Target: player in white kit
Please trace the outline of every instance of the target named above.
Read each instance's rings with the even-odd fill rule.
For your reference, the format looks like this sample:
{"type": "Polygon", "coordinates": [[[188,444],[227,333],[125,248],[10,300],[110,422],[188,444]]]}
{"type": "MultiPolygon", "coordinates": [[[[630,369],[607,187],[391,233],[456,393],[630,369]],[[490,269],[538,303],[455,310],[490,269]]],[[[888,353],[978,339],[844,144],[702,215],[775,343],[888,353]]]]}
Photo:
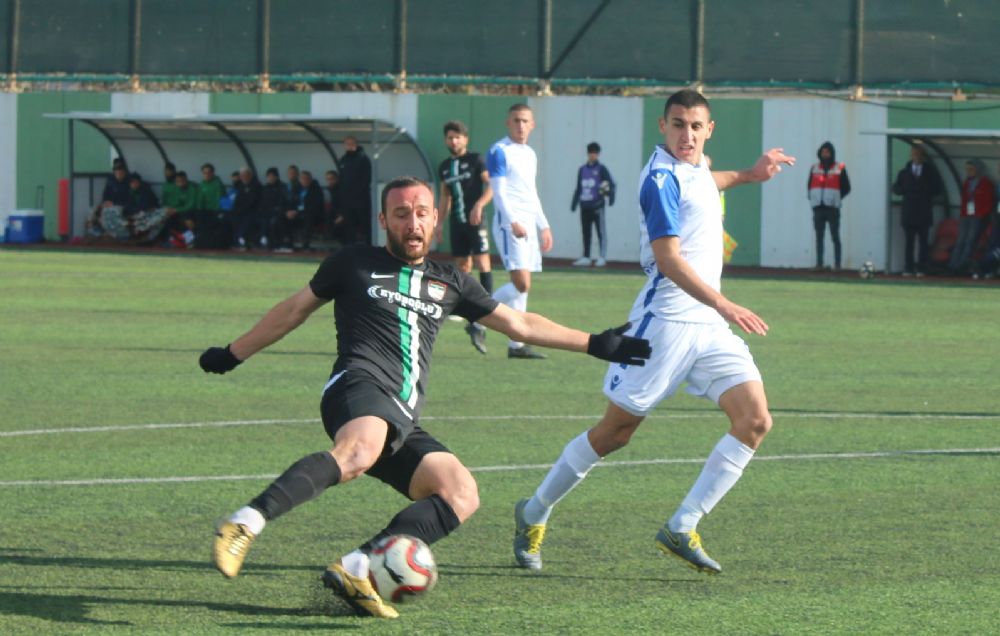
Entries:
{"type": "Polygon", "coordinates": [[[681,90],[669,98],[659,124],[666,143],[657,147],[641,174],[639,187],[641,264],[648,277],[630,312],[631,334],[650,339],[653,355],[645,367],[611,364],[604,380],[604,393],[610,400],[604,417],[595,427],[571,440],[534,495],[517,503],[514,554],[521,567],[542,569],[540,547],[551,508],[577,484],[602,457],[624,446],[649,412],[686,382],[688,393],[714,400],[730,419],[731,427],[711,452],[698,479],[676,511],[656,534],[656,545],[662,552],[679,557],[696,570],[715,574],[722,569],[703,549],[696,525],[734,485],[772,425],[761,377],[744,341],[730,330],[727,321],[752,334],[765,335],[769,326],[752,311],[731,302],[719,292],[723,260],[722,213],[719,191],[743,183],[765,181],[795,160],[776,148],[765,153],[749,171],[712,172],[703,160],[703,148],[714,127],[707,100],[694,90],[681,90]]]}
{"type": "MultiPolygon", "coordinates": [[[[510,106],[506,123],[509,135],[491,146],[487,158],[487,164],[495,211],[492,228],[495,242],[505,268],[510,274],[511,281],[494,292],[493,298],[519,311],[526,311],[531,282],[531,273],[542,271],[542,252],[552,249],[552,235],[536,189],[537,158],[533,149],[526,144],[535,124],[531,108],[523,103],[510,106]]],[[[520,342],[509,340],[508,358],[541,359],[547,357],[520,342]]]]}

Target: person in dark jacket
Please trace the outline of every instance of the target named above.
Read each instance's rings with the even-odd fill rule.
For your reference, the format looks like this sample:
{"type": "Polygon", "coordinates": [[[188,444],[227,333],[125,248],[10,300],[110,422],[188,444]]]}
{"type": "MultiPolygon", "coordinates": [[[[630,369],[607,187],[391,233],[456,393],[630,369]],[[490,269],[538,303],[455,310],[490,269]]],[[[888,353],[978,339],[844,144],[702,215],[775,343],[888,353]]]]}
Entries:
{"type": "Polygon", "coordinates": [[[239,172],[239,180],[234,185],[236,189],[236,196],[233,203],[232,214],[236,228],[235,243],[238,249],[245,249],[259,240],[262,235],[258,210],[261,198],[262,186],[250,168],[244,166],[239,172]]]}
{"type": "Polygon", "coordinates": [[[159,205],[158,199],[152,190],[149,184],[145,183],[139,173],[133,172],[129,178],[129,197],[128,202],[124,207],[124,213],[126,217],[130,217],[142,212],[156,209],[159,205]]]}
{"type": "Polygon", "coordinates": [[[269,245],[276,247],[278,243],[275,231],[275,224],[289,207],[287,196],[286,186],[280,179],[277,168],[271,167],[266,170],[266,178],[262,189],[258,212],[259,221],[262,231],[261,246],[265,248],[269,245]]]}
{"type": "Polygon", "coordinates": [[[901,221],[905,237],[905,259],[904,276],[923,276],[926,272],[929,250],[929,234],[933,221],[933,199],[942,193],[943,185],[940,175],[934,164],[927,159],[927,153],[923,146],[913,145],[911,149],[911,159],[899,172],[892,187],[893,193],[902,196],[901,221]],[[916,260],[913,256],[916,247],[916,260]]]}
{"type": "Polygon", "coordinates": [[[127,168],[124,162],[120,159],[116,159],[113,164],[112,173],[106,181],[102,194],[102,202],[101,207],[109,207],[115,205],[124,207],[129,204],[130,196],[130,192],[127,168]]]}
{"type": "Polygon", "coordinates": [[[836,161],[835,148],[831,142],[827,141],[822,144],[817,153],[819,163],[812,166],[807,184],[808,199],[813,210],[813,219],[816,236],[816,268],[820,270],[823,266],[824,241],[825,227],[829,224],[834,250],[834,269],[840,269],[842,251],[839,231],[841,202],[850,192],[851,188],[845,165],[836,161]]]}
{"type": "Polygon", "coordinates": [[[311,249],[311,237],[315,224],[323,220],[324,202],[322,190],[309,171],[302,170],[299,176],[299,183],[300,187],[298,200],[293,203],[295,207],[286,211],[276,223],[276,236],[279,243],[279,251],[289,251],[293,245],[293,241],[301,245],[301,249],[307,250],[311,249]]]}
{"type": "Polygon", "coordinates": [[[587,145],[587,162],[578,169],[577,181],[571,204],[571,213],[580,205],[583,242],[583,256],[575,261],[572,265],[586,267],[592,264],[598,267],[605,267],[607,260],[607,238],[605,218],[605,205],[613,205],[615,200],[615,184],[607,167],[599,162],[600,146],[596,141],[587,145]],[[591,230],[596,225],[599,247],[599,256],[595,261],[591,261],[591,230]]]}
{"type": "Polygon", "coordinates": [[[371,189],[372,167],[369,159],[355,137],[347,137],[344,141],[345,152],[340,162],[340,177],[335,208],[344,216],[346,222],[351,224],[355,230],[357,242],[372,245],[371,228],[371,189]]]}

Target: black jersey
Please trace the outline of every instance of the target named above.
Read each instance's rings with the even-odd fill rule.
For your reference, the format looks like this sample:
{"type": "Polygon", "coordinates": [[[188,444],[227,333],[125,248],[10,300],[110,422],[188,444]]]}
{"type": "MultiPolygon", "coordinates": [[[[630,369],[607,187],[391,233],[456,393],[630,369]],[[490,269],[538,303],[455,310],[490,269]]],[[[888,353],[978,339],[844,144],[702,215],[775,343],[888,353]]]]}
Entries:
{"type": "Polygon", "coordinates": [[[493,312],[498,304],[477,281],[451,264],[426,260],[421,265],[410,265],[392,256],[384,247],[352,246],[343,249],[324,260],[310,282],[310,288],[317,297],[335,301],[334,315],[337,333],[337,358],[332,374],[350,370],[360,370],[372,376],[396,402],[406,415],[415,420],[419,417],[430,367],[432,347],[442,323],[451,312],[473,322],[493,312]]]}
{"type": "Polygon", "coordinates": [[[484,184],[482,180],[482,174],[486,169],[485,163],[478,153],[469,152],[459,157],[450,157],[441,163],[439,169],[439,178],[449,189],[451,196],[451,223],[468,224],[468,215],[476,201],[483,195],[484,184]]]}

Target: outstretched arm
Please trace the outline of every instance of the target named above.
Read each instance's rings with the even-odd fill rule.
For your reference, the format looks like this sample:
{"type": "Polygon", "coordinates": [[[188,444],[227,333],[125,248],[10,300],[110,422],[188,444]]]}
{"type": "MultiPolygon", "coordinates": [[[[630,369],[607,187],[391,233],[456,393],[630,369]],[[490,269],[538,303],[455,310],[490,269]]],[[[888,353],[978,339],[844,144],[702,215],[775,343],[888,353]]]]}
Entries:
{"type": "Polygon", "coordinates": [[[477,321],[487,327],[505,334],[513,339],[536,345],[588,354],[604,360],[642,366],[651,353],[648,341],[623,335],[629,325],[607,330],[599,334],[590,334],[558,324],[539,314],[518,311],[501,304],[491,313],[477,321]]]}
{"type": "Polygon", "coordinates": [[[328,301],[317,297],[308,285],[301,290],[277,304],[263,316],[259,322],[225,348],[213,347],[204,352],[199,361],[205,372],[225,373],[259,351],[276,342],[303,323],[313,312],[328,301]]]}
{"type": "Polygon", "coordinates": [[[785,155],[782,148],[772,148],[763,154],[750,169],[739,171],[712,171],[712,175],[719,190],[722,191],[737,185],[762,182],[769,180],[782,169],[782,165],[795,165],[795,157],[785,155]]]}

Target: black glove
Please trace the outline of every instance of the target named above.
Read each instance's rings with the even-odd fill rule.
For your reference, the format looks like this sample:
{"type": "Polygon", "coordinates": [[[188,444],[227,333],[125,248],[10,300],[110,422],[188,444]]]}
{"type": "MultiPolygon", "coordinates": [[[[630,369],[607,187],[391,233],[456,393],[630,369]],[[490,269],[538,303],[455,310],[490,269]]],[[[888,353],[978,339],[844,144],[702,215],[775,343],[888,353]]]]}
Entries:
{"type": "Polygon", "coordinates": [[[232,370],[243,362],[231,352],[229,344],[225,348],[217,347],[212,347],[204,351],[199,358],[199,363],[202,369],[207,373],[212,373],[223,374],[232,370]]]}
{"type": "Polygon", "coordinates": [[[599,334],[591,334],[588,345],[587,352],[591,356],[612,362],[620,363],[637,366],[644,366],[645,362],[651,355],[651,348],[648,340],[623,335],[630,327],[632,323],[627,323],[619,327],[607,330],[599,334]]]}

